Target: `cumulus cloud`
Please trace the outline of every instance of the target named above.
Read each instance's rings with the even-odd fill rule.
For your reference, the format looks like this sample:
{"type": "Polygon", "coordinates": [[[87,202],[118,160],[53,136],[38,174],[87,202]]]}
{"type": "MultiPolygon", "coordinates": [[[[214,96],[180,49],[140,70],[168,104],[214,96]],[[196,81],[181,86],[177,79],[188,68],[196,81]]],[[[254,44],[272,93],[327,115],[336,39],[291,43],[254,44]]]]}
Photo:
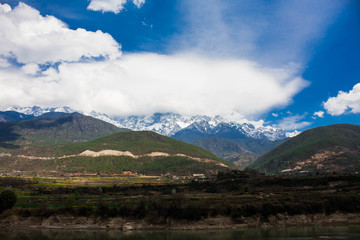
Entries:
{"type": "Polygon", "coordinates": [[[11,7],[7,4],[0,4],[0,12],[3,13],[7,13],[11,11],[11,7]]]}
{"type": "MultiPolygon", "coordinates": [[[[113,12],[117,14],[118,13],[122,10],[123,10],[124,6],[128,1],[129,0],[91,0],[91,1],[87,8],[89,10],[107,12],[113,12]]],[[[138,8],[140,8],[145,2],[145,0],[132,0],[132,3],[138,8]]]]}
{"type": "Polygon", "coordinates": [[[40,71],[40,69],[38,65],[36,64],[26,64],[28,65],[24,65],[22,68],[22,69],[25,74],[34,75],[38,72],[40,71]]]}
{"type": "Polygon", "coordinates": [[[306,117],[305,116],[295,115],[293,116],[287,117],[282,119],[279,123],[275,125],[275,127],[284,129],[289,131],[299,129],[305,128],[311,124],[311,122],[304,121],[302,120],[306,117]]]}
{"type": "Polygon", "coordinates": [[[360,113],[360,82],[353,87],[353,89],[348,92],[339,91],[337,96],[335,97],[330,97],[327,101],[323,103],[323,105],[327,112],[328,113],[333,116],[337,116],[346,113],[350,112],[353,113],[360,113]]]}
{"type": "Polygon", "coordinates": [[[324,111],[320,111],[322,110],[315,112],[314,111],[313,117],[311,118],[316,119],[316,117],[323,118],[324,116],[324,111]]]}
{"type": "Polygon", "coordinates": [[[66,105],[78,110],[89,111],[93,110],[111,115],[150,114],[157,112],[172,112],[191,115],[197,114],[218,115],[231,118],[251,117],[268,111],[275,107],[288,105],[292,101],[292,97],[309,84],[297,75],[298,69],[293,66],[281,68],[273,68],[265,67],[253,61],[229,58],[209,58],[202,55],[186,54],[179,54],[166,55],[150,53],[128,54],[121,55],[120,46],[110,35],[100,32],[91,32],[81,29],[71,30],[62,22],[51,16],[41,16],[38,11],[24,4],[21,4],[13,10],[6,5],[1,5],[0,18],[0,56],[4,56],[0,62],[0,107],[5,108],[16,104],[22,106],[37,105],[45,107],[66,105]],[[81,61],[82,57],[109,56],[98,60],[81,61]],[[56,67],[44,68],[40,63],[57,62],[56,67]],[[21,66],[7,62],[6,57],[16,58],[21,66]]]}
{"type": "Polygon", "coordinates": [[[121,55],[120,45],[108,34],[100,31],[92,32],[80,28],[75,30],[69,29],[65,23],[52,16],[41,16],[39,11],[21,2],[18,6],[13,9],[7,4],[0,4],[0,56],[7,57],[16,57],[20,63],[26,63],[40,64],[48,62],[69,61],[77,61],[82,58],[97,57],[116,58],[121,55]]]}
{"type": "Polygon", "coordinates": [[[197,56],[183,55],[170,55],[148,54],[134,54],[124,55],[121,59],[83,63],[63,63],[59,66],[57,71],[52,68],[42,72],[41,76],[30,76],[26,74],[35,72],[32,66],[18,70],[3,72],[0,77],[0,88],[22,93],[0,97],[1,104],[16,105],[45,105],[55,106],[67,105],[77,109],[90,110],[120,115],[139,114],[149,114],[155,112],[176,112],[184,114],[201,114],[229,116],[234,113],[239,113],[245,116],[262,113],[276,106],[287,105],[295,94],[308,84],[303,79],[293,76],[293,72],[282,69],[270,69],[262,68],[253,62],[238,60],[211,60],[197,56]]]}

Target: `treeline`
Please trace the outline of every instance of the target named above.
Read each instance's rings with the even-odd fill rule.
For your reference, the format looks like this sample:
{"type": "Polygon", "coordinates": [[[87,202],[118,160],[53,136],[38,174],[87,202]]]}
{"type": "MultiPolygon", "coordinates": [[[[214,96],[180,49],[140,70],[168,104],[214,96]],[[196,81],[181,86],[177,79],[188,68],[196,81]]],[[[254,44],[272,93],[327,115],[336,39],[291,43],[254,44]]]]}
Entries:
{"type": "Polygon", "coordinates": [[[356,175],[342,175],[295,177],[266,176],[250,170],[245,171],[234,171],[218,174],[217,178],[212,180],[200,179],[195,179],[188,183],[160,185],[154,185],[146,184],[133,186],[71,187],[50,187],[19,181],[15,178],[11,179],[0,178],[0,185],[9,184],[27,190],[31,194],[21,199],[16,211],[23,216],[48,216],[66,213],[76,216],[98,216],[106,218],[119,217],[141,219],[150,219],[161,224],[173,219],[186,220],[192,221],[217,216],[231,217],[235,222],[242,222],[243,218],[254,216],[260,217],[265,221],[271,216],[279,214],[289,215],[325,213],[330,214],[338,212],[351,213],[360,213],[360,177],[356,175]]]}
{"type": "Polygon", "coordinates": [[[44,207],[37,209],[19,209],[18,214],[24,217],[32,216],[47,217],[54,215],[67,213],[76,216],[96,216],[108,218],[121,217],[131,219],[150,219],[159,223],[164,223],[170,219],[187,220],[191,221],[204,219],[210,217],[223,216],[230,217],[236,222],[241,222],[244,217],[259,216],[265,221],[271,216],[279,214],[295,215],[302,214],[317,214],[321,213],[328,214],[332,214],[337,212],[348,213],[360,213],[360,195],[343,196],[343,195],[322,197],[321,199],[307,199],[301,200],[297,199],[271,200],[267,200],[250,203],[239,204],[234,204],[224,201],[221,205],[215,204],[210,204],[207,202],[192,202],[181,194],[166,200],[162,198],[143,200],[133,203],[124,204],[119,207],[109,207],[106,202],[100,203],[96,206],[82,207],[68,206],[63,208],[53,209],[44,207]]]}

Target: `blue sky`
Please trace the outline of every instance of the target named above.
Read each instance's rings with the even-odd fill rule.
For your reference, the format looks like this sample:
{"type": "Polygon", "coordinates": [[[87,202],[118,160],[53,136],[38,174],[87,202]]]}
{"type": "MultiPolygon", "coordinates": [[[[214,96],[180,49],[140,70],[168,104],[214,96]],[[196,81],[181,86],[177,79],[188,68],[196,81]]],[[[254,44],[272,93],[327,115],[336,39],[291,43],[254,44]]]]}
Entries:
{"type": "Polygon", "coordinates": [[[4,109],[12,105],[53,107],[66,105],[79,110],[89,111],[93,110],[111,115],[143,115],[158,112],[174,112],[190,115],[200,114],[219,115],[234,120],[263,121],[267,124],[289,130],[299,130],[336,123],[350,123],[359,124],[360,102],[360,73],[360,2],[355,0],[284,1],[222,0],[166,0],[76,0],[39,0],[9,1],[1,1],[0,18],[0,88],[4,90],[0,96],[0,107],[4,109]]]}

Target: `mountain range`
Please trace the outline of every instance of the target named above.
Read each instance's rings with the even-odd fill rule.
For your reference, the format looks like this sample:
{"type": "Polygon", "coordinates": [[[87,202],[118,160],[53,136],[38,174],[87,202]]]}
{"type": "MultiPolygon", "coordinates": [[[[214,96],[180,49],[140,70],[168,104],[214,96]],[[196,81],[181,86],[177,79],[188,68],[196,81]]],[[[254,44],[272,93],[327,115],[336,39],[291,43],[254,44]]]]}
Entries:
{"type": "Polygon", "coordinates": [[[118,127],[139,131],[151,131],[189,143],[200,146],[216,154],[217,156],[236,163],[239,167],[243,168],[253,161],[260,155],[270,150],[288,138],[298,134],[298,132],[286,132],[285,130],[253,123],[248,121],[238,122],[227,120],[219,116],[212,117],[203,115],[185,116],[174,113],[157,113],[147,116],[133,116],[123,117],[115,116],[109,117],[108,115],[92,111],[90,112],[76,111],[68,107],[48,108],[42,108],[38,106],[28,107],[23,107],[13,106],[0,113],[0,121],[8,119],[9,113],[23,114],[18,118],[18,120],[35,118],[45,114],[54,113],[69,113],[78,112],[104,121],[112,124],[118,127]],[[226,144],[217,144],[220,142],[224,143],[225,141],[239,146],[229,150],[226,144]],[[218,141],[212,141],[215,137],[218,141]],[[212,150],[216,148],[216,152],[212,150]]]}
{"type": "MultiPolygon", "coordinates": [[[[44,109],[36,107],[30,109],[23,109],[23,112],[11,111],[0,112],[0,159],[6,162],[3,166],[19,163],[20,159],[25,158],[24,165],[28,164],[35,159],[34,166],[39,163],[41,159],[54,160],[48,167],[54,171],[54,166],[67,166],[64,171],[88,171],[86,164],[93,166],[91,171],[109,171],[113,168],[118,171],[133,170],[156,174],[179,173],[183,166],[187,169],[181,174],[191,174],[197,172],[213,173],[223,168],[233,168],[231,164],[221,159],[232,162],[241,168],[249,167],[264,172],[272,174],[320,173],[339,172],[353,173],[359,171],[360,161],[360,126],[347,124],[333,125],[311,129],[291,138],[286,138],[286,132],[268,127],[256,127],[248,123],[241,123],[227,122],[219,117],[198,116],[186,117],[176,114],[157,114],[147,117],[114,118],[110,120],[134,129],[151,128],[171,134],[170,129],[177,129],[170,138],[151,131],[133,132],[126,128],[119,128],[114,125],[92,117],[73,112],[68,108],[60,108],[44,109]],[[134,159],[140,163],[134,165],[134,159]],[[105,169],[101,163],[107,163],[105,169]],[[174,164],[178,167],[172,168],[174,164]]],[[[103,118],[109,117],[98,113],[103,118]]]]}
{"type": "Polygon", "coordinates": [[[98,174],[111,175],[115,174],[126,175],[142,174],[147,175],[171,175],[192,176],[192,174],[215,174],[219,171],[223,171],[235,167],[232,163],[223,160],[202,148],[186,143],[149,131],[132,131],[118,127],[98,119],[77,113],[72,114],[56,112],[49,112],[29,120],[5,122],[0,122],[0,175],[38,175],[42,176],[85,175],[91,175],[98,174]]]}
{"type": "Polygon", "coordinates": [[[147,116],[132,116],[124,117],[114,116],[110,117],[107,115],[93,111],[87,112],[74,110],[69,107],[43,108],[38,106],[26,107],[13,106],[6,109],[2,113],[11,111],[28,115],[28,117],[37,117],[46,113],[53,112],[72,113],[76,112],[102,120],[123,128],[139,131],[152,131],[167,136],[172,136],[181,130],[188,128],[196,128],[201,129],[200,131],[216,132],[221,126],[227,126],[249,137],[257,139],[267,139],[272,141],[294,136],[298,134],[298,131],[291,132],[287,132],[284,130],[270,126],[256,125],[248,121],[244,121],[241,123],[227,120],[219,116],[210,117],[205,115],[185,116],[174,113],[157,113],[147,116]]]}

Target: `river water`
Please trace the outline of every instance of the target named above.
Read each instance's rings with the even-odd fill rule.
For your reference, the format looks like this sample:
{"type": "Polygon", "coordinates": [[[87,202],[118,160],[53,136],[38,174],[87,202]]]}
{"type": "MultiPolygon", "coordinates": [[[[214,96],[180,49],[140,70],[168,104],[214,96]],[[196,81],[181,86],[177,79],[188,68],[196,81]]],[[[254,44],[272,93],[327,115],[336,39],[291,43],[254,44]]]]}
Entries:
{"type": "Polygon", "coordinates": [[[360,226],[318,226],[316,227],[291,227],[281,228],[259,229],[225,230],[178,231],[129,231],[125,232],[113,230],[91,230],[47,229],[0,229],[0,239],[3,240],[87,240],[171,240],[245,240],[262,240],[266,239],[270,240],[300,240],[323,239],[337,239],[360,240],[360,226]]]}

